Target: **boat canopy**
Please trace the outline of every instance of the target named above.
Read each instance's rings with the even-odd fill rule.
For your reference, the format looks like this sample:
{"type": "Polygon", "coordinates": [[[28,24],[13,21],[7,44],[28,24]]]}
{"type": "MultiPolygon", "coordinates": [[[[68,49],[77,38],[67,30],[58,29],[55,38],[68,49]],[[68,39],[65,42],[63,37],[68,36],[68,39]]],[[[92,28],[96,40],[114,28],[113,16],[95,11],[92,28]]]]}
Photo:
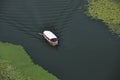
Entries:
{"type": "Polygon", "coordinates": [[[45,35],[50,39],[57,38],[51,31],[46,30],[42,33],[45,35]]]}

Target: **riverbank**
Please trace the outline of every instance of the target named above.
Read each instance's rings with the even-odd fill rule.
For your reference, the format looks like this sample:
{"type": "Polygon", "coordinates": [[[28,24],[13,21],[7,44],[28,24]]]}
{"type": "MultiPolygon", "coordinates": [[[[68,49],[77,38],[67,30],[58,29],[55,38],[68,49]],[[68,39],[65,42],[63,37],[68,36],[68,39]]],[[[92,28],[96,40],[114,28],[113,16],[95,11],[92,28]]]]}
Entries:
{"type": "MultiPolygon", "coordinates": [[[[17,72],[21,74],[21,78],[22,77],[25,79],[21,79],[19,78],[14,80],[58,80],[58,78],[53,75],[47,71],[46,71],[41,67],[33,63],[29,56],[27,54],[24,50],[23,47],[22,47],[19,45],[15,45],[8,43],[4,43],[0,42],[0,60],[4,60],[8,62],[10,66],[11,65],[15,70],[15,72],[17,72]]],[[[11,80],[13,79],[9,79],[7,80],[11,80]]],[[[5,80],[7,79],[2,79],[5,80]]]]}
{"type": "Polygon", "coordinates": [[[116,0],[88,0],[88,6],[87,15],[92,17],[94,19],[99,19],[103,21],[108,27],[110,30],[111,31],[115,34],[118,34],[116,35],[120,36],[120,2],[116,0]]]}

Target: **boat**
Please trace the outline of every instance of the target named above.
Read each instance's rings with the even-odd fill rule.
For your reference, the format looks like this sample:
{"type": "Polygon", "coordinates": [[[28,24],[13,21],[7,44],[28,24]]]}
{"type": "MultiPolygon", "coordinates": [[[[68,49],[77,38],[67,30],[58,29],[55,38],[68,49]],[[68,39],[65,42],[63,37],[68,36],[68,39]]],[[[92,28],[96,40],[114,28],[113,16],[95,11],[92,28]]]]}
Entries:
{"type": "Polygon", "coordinates": [[[42,34],[45,39],[53,46],[59,45],[58,44],[58,40],[56,35],[52,32],[48,30],[44,30],[42,34]]]}

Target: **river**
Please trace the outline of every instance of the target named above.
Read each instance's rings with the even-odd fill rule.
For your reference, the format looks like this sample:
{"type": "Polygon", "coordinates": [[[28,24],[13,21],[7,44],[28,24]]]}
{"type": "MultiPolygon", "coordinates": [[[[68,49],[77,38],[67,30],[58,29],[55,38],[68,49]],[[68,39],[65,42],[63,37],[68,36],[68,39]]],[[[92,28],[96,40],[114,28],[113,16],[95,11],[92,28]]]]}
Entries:
{"type": "Polygon", "coordinates": [[[62,80],[120,80],[119,73],[120,75],[120,39],[118,38],[109,31],[106,25],[99,20],[94,20],[89,17],[85,15],[86,0],[1,0],[0,5],[0,41],[4,42],[8,42],[23,46],[30,56],[34,63],[39,65],[62,80]],[[38,33],[41,32],[47,29],[52,31],[59,37],[60,45],[57,47],[53,47],[48,44],[38,33]]]}

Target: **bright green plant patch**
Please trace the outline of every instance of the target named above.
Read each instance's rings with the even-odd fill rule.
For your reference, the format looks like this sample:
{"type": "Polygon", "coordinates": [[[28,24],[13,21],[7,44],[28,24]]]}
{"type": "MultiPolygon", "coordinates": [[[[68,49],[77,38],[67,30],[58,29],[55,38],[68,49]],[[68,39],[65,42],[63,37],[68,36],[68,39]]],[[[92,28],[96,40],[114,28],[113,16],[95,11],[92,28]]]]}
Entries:
{"type": "MultiPolygon", "coordinates": [[[[9,63],[4,62],[9,65],[6,65],[6,67],[9,67],[10,66],[11,73],[7,73],[10,74],[12,77],[12,75],[17,77],[18,74],[15,75],[14,73],[18,73],[19,74],[21,75],[19,76],[18,77],[21,77],[21,78],[17,79],[19,78],[13,79],[0,79],[1,80],[58,80],[58,78],[53,75],[47,71],[46,71],[41,67],[37,65],[34,64],[23,48],[23,47],[16,45],[15,45],[8,43],[4,43],[0,42],[0,60],[4,60],[8,62],[9,63]],[[13,74],[12,73],[13,70],[13,74]]],[[[0,64],[2,65],[1,62],[0,64]]]]}
{"type": "Polygon", "coordinates": [[[101,20],[106,24],[107,24],[110,30],[114,33],[118,35],[120,35],[120,1],[118,0],[88,0],[88,7],[87,14],[88,16],[92,16],[92,18],[96,19],[100,19],[101,20]]]}

